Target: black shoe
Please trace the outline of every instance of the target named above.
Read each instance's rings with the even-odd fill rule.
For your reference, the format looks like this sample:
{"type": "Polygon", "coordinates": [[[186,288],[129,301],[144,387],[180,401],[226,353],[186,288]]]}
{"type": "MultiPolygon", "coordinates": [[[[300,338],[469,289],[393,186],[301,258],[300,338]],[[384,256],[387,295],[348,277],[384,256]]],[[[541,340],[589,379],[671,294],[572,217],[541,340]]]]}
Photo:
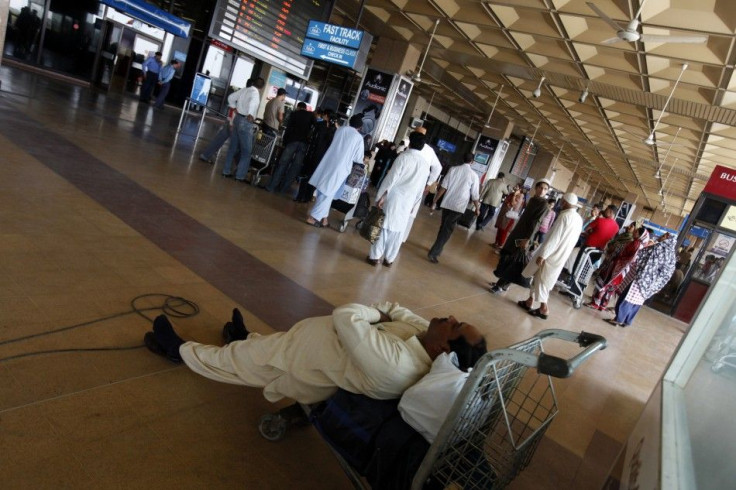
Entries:
{"type": "Polygon", "coordinates": [[[211,164],[214,163],[213,157],[207,158],[203,153],[199,155],[199,159],[204,162],[211,164]]]}
{"type": "Polygon", "coordinates": [[[234,341],[239,341],[246,340],[250,332],[246,329],[242,315],[238,309],[234,307],[232,315],[232,321],[225,324],[222,334],[224,342],[228,344],[234,341]]]}
{"type": "Polygon", "coordinates": [[[223,176],[221,177],[228,178],[233,178],[233,174],[231,173],[224,173],[224,171],[221,175],[223,176]]]}
{"type": "Polygon", "coordinates": [[[428,255],[428,260],[432,263],[436,264],[439,263],[437,257],[430,255],[428,255]]]}
{"type": "Polygon", "coordinates": [[[371,259],[370,256],[367,256],[366,258],[366,262],[371,265],[373,266],[377,266],[380,262],[380,260],[378,259],[371,259]]]}
{"type": "Polygon", "coordinates": [[[235,181],[241,183],[247,183],[249,182],[245,179],[241,179],[235,178],[235,181]]]}
{"type": "Polygon", "coordinates": [[[182,359],[179,353],[179,347],[185,342],[176,333],[168,319],[165,315],[160,315],[153,321],[153,331],[147,333],[144,337],[144,343],[152,352],[165,357],[171,361],[177,363],[181,363],[182,359]]]}

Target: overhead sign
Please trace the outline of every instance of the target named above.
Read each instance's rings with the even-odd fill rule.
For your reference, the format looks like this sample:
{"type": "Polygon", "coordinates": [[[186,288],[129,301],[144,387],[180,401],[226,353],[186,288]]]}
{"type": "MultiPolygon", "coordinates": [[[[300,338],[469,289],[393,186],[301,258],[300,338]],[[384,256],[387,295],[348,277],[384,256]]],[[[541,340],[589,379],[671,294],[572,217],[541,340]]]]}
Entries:
{"type": "Polygon", "coordinates": [[[158,8],[142,0],[101,0],[101,3],[108,5],[119,11],[127,14],[146,23],[162,29],[179,37],[188,38],[191,27],[191,24],[176,16],[158,8]]]}
{"type": "Polygon", "coordinates": [[[732,200],[736,200],[736,169],[729,168],[724,166],[717,165],[714,169],[703,191],[712,194],[732,200]]]}
{"type": "Polygon", "coordinates": [[[218,0],[210,27],[210,36],[298,77],[308,80],[313,62],[299,55],[310,19],[327,19],[329,12],[332,2],[325,0],[311,0],[307,2],[282,1],[276,2],[245,0],[218,0]]]}
{"type": "Polygon", "coordinates": [[[309,58],[316,59],[332,63],[358,71],[363,71],[372,40],[372,36],[363,31],[317,21],[310,20],[305,33],[305,37],[301,51],[301,55],[309,58]]]}
{"type": "Polygon", "coordinates": [[[358,53],[357,50],[312,39],[305,39],[301,52],[302,56],[306,56],[315,59],[319,59],[351,68],[355,65],[358,53]]]}
{"type": "Polygon", "coordinates": [[[454,153],[456,150],[456,145],[453,144],[445,140],[441,139],[439,139],[437,143],[437,145],[438,149],[446,151],[450,153],[454,153]]]}
{"type": "Polygon", "coordinates": [[[307,29],[306,37],[322,41],[333,44],[350,48],[359,49],[363,38],[364,32],[360,30],[348,28],[341,26],[310,20],[307,29]]]}

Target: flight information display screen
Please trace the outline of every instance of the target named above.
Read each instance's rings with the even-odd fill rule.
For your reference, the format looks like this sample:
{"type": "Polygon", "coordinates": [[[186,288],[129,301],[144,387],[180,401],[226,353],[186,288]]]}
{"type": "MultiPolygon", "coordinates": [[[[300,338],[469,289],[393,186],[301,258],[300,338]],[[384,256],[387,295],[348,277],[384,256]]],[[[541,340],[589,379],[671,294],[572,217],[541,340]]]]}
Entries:
{"type": "Polygon", "coordinates": [[[331,4],[330,0],[219,0],[210,30],[210,36],[249,54],[302,78],[308,78],[313,62],[300,54],[309,20],[327,21],[331,4]]]}

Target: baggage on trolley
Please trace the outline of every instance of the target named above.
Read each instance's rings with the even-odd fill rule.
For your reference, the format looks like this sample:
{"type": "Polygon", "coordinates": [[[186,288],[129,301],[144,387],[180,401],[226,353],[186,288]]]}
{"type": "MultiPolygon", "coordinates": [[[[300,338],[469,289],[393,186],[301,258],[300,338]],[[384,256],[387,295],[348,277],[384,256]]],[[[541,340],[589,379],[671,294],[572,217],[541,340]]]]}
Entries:
{"type": "MultiPolygon", "coordinates": [[[[554,329],[540,331],[536,336],[506,348],[488,352],[475,365],[435,439],[422,458],[414,454],[403,454],[409,463],[397,473],[413,475],[411,490],[443,488],[486,489],[504,488],[528,465],[543,435],[558,412],[557,401],[551,377],[566,378],[572,375],[577,367],[597,351],[606,348],[606,339],[598,335],[554,329]],[[543,346],[545,339],[557,339],[578,344],[583,350],[571,358],[566,359],[546,354],[543,346]]],[[[262,417],[259,428],[262,435],[272,441],[282,439],[289,425],[296,425],[294,415],[297,406],[293,405],[276,414],[269,414],[262,417]]],[[[341,465],[356,488],[368,488],[361,476],[340,455],[341,450],[331,447],[341,465]]]]}
{"type": "Polygon", "coordinates": [[[556,285],[560,291],[568,295],[572,298],[572,304],[575,309],[581,308],[585,290],[592,276],[596,269],[596,263],[602,254],[602,251],[594,247],[588,247],[583,252],[574,271],[569,280],[570,282],[559,281],[556,285]]]}
{"type": "Polygon", "coordinates": [[[250,181],[252,185],[259,185],[262,175],[268,168],[272,164],[272,160],[279,136],[269,134],[259,129],[255,133],[251,156],[251,166],[249,170],[251,173],[250,181]]]}
{"type": "Polygon", "coordinates": [[[367,173],[365,164],[361,163],[353,163],[352,171],[336,196],[337,198],[332,201],[331,208],[336,210],[344,214],[343,219],[338,227],[340,233],[344,232],[352,219],[357,218],[361,219],[366,216],[370,207],[370,199],[367,190],[369,182],[369,177],[367,173]]]}

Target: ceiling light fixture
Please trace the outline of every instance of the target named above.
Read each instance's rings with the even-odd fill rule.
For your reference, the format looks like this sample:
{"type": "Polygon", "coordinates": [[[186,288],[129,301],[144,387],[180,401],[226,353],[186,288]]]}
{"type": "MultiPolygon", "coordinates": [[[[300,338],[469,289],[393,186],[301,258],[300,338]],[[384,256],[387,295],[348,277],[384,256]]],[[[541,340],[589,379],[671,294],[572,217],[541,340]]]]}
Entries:
{"type": "Polygon", "coordinates": [[[540,80],[538,85],[536,89],[532,92],[532,95],[536,98],[540,97],[541,95],[541,91],[542,85],[545,80],[545,79],[544,75],[540,80]]]}
{"type": "Polygon", "coordinates": [[[682,67],[680,74],[677,79],[669,95],[651,132],[648,137],[644,141],[644,143],[649,146],[653,146],[655,144],[655,140],[654,135],[663,115],[666,110],[675,91],[681,79],[684,72],[688,67],[688,63],[684,63],[682,67]]]}
{"type": "Polygon", "coordinates": [[[579,102],[584,104],[589,94],[587,87],[586,87],[579,97],[579,102]]]}

